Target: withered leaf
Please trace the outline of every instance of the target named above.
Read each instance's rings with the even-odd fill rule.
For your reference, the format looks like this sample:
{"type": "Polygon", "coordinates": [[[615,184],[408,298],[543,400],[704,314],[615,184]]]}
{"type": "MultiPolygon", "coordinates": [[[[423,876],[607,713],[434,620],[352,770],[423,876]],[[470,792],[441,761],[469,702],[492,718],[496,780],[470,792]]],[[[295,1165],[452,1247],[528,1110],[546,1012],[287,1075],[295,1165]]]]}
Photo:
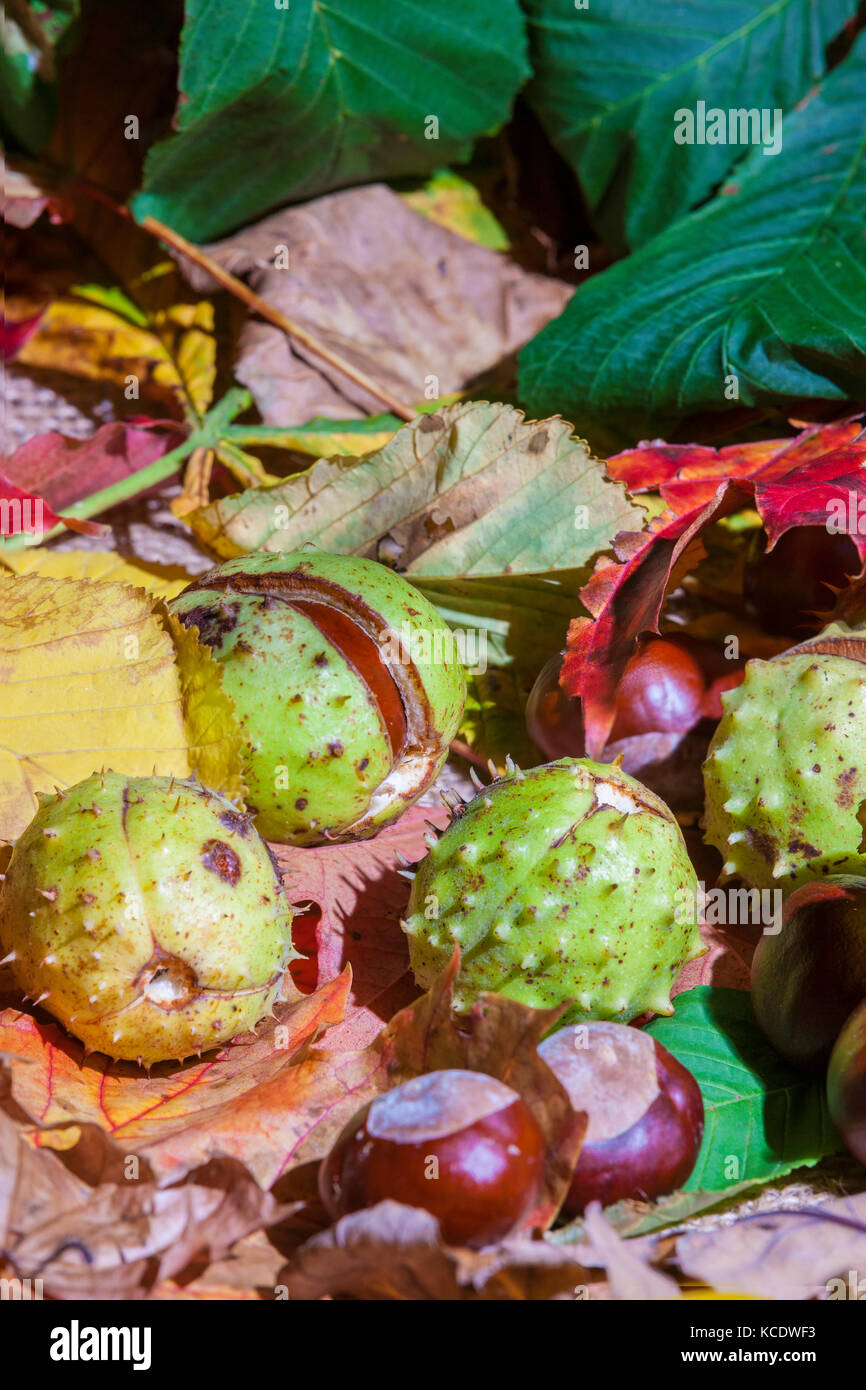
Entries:
{"type": "Polygon", "coordinates": [[[437,1221],[428,1212],[387,1200],[367,1210],[344,1217],[328,1230],[312,1237],[295,1253],[278,1277],[293,1299],[310,1300],[346,1294],[369,1301],[452,1301],[490,1298],[511,1300],[546,1299],[569,1293],[592,1277],[578,1260],[577,1253],[539,1240],[516,1239],[480,1252],[442,1245],[437,1221]]]}
{"type": "Polygon", "coordinates": [[[185,777],[199,769],[211,787],[237,796],[241,791],[240,759],[241,737],[230,698],[223,693],[221,671],[208,652],[172,623],[156,599],[127,585],[47,578],[33,573],[20,578],[0,571],[0,679],[4,686],[4,749],[0,755],[0,836],[9,839],[19,836],[36,810],[36,793],[70,785],[105,766],[130,775],[148,775],[153,771],[185,777]]]}
{"type": "MultiPolygon", "coordinates": [[[[769,1299],[858,1298],[859,1281],[866,1279],[866,1192],[847,1197],[831,1199],[812,1206],[757,1213],[715,1230],[687,1232],[676,1237],[675,1261],[683,1273],[723,1292],[736,1292],[769,1299]]],[[[646,1237],[651,1249],[654,1238],[646,1237]]]]}
{"type": "Polygon", "coordinates": [[[415,581],[546,573],[583,566],[620,531],[642,527],[644,510],[629,501],[620,484],[610,482],[602,465],[563,420],[530,421],[510,405],[477,401],[450,405],[407,424],[383,447],[358,460],[341,457],[324,460],[272,487],[253,489],[218,501],[188,518],[198,537],[221,555],[231,556],[256,548],[286,552],[310,540],[323,549],[380,558],[380,548],[387,540],[387,557],[415,581]]]}
{"type": "MultiPolygon", "coordinates": [[[[430,397],[430,382],[435,381],[434,396],[447,396],[514,351],[561,311],[573,292],[571,285],[522,270],[516,263],[421,216],[385,185],[375,184],[328,195],[279,212],[205,249],[209,257],[237,276],[246,276],[257,293],[323,344],[409,404],[430,397]]],[[[382,409],[380,401],[272,325],[254,321],[243,334],[235,374],[252,392],[264,421],[277,426],[302,424],[316,415],[342,419],[382,409]]],[[[183,263],[195,287],[209,292],[215,285],[205,270],[183,263]]]]}

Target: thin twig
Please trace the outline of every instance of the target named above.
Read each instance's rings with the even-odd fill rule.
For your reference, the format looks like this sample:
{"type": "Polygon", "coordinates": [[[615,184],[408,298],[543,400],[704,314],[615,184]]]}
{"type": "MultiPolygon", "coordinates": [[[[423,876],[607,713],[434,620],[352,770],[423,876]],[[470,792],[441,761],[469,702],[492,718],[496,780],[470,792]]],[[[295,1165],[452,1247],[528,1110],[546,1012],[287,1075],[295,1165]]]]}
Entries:
{"type": "Polygon", "coordinates": [[[172,247],[206,272],[224,288],[244,302],[256,313],[279,328],[291,338],[347,377],[384,404],[389,411],[405,421],[416,419],[418,411],[392,395],[388,390],[351,363],[325,346],[293,320],[286,316],[211,258],[202,248],[190,242],[167,225],[149,215],[136,221],[126,206],[117,202],[104,190],[84,181],[75,184],[82,192],[111,207],[119,214],[172,247]]]}
{"type": "Polygon", "coordinates": [[[453,739],[450,744],[450,748],[451,752],[473,765],[481,769],[486,772],[488,771],[488,760],[476,752],[470,745],[463,741],[458,739],[453,739]]]}

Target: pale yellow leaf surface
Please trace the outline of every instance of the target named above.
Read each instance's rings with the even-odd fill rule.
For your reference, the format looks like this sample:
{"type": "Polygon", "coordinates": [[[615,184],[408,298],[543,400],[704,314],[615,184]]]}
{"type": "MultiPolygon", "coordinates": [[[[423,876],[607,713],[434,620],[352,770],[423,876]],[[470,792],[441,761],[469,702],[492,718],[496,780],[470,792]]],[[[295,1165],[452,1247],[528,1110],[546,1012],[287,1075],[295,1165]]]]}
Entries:
{"type": "Polygon", "coordinates": [[[246,786],[243,779],[241,751],[243,741],[235,713],[234,701],[222,688],[222,668],[208,649],[199,642],[195,634],[166,610],[164,617],[174,645],[190,758],[196,776],[204,785],[223,791],[226,795],[243,800],[246,794],[246,786]]]}
{"type": "Polygon", "coordinates": [[[34,574],[57,579],[80,579],[131,584],[167,600],[176,596],[190,583],[192,576],[179,566],[146,565],[125,559],[115,552],[76,550],[61,551],[39,547],[4,553],[0,549],[0,573],[5,569],[20,576],[34,574]]]}
{"type": "Polygon", "coordinates": [[[13,839],[22,833],[37,808],[36,793],[70,785],[105,766],[130,775],[197,775],[200,767],[207,770],[211,786],[230,793],[239,791],[239,731],[231,718],[231,703],[222,691],[212,658],[206,650],[189,651],[187,643],[178,659],[161,600],[125,584],[0,574],[0,838],[13,839]]]}

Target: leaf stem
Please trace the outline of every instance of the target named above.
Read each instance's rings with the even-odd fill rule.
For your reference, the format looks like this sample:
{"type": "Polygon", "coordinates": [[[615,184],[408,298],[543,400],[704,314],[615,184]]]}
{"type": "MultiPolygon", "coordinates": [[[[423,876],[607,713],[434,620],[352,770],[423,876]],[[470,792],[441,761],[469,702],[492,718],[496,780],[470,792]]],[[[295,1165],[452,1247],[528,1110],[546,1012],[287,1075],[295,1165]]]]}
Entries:
{"type": "MultiPolygon", "coordinates": [[[[206,416],[200,427],[196,428],[177,446],[146,467],[91,495],[64,508],[63,515],[73,519],[86,520],[119,504],[164,481],[178,471],[180,464],[197,448],[216,448],[228,423],[252,403],[249,392],[241,388],[232,388],[206,416]]],[[[38,546],[63,533],[65,529],[61,524],[39,536],[20,533],[5,540],[0,546],[0,554],[38,546]]]]}

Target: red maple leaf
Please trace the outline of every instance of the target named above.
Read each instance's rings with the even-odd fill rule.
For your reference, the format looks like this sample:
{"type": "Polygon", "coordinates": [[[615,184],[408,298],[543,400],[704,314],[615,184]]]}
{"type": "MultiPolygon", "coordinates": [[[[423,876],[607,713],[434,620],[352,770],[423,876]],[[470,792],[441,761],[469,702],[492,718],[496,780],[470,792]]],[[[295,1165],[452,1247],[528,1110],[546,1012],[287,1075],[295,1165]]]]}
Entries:
{"type": "Polygon", "coordinates": [[[785,532],[796,527],[821,525],[849,534],[862,560],[866,562],[866,434],[860,418],[807,428],[792,439],[754,442],[717,449],[696,445],[667,445],[654,441],[609,459],[607,472],[634,493],[659,491],[669,510],[642,533],[621,532],[614,541],[615,562],[603,557],[580,597],[591,616],[572,620],[560,682],[567,694],[582,698],[587,754],[598,758],[607,741],[614,719],[614,693],[642,635],[657,631],[664,598],[702,558],[701,533],[712,521],[752,503],[763,520],[770,550],[785,532]]]}

